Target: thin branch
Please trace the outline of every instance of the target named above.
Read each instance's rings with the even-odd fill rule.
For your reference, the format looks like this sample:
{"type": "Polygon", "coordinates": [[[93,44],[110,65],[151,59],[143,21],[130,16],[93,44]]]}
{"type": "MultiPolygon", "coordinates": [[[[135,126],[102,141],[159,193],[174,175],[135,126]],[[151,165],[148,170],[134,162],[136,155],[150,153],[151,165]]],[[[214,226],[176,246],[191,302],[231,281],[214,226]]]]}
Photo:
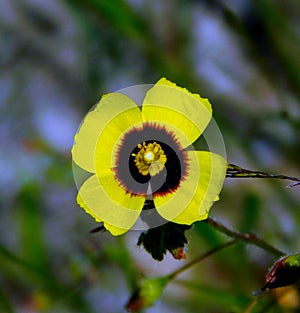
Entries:
{"type": "Polygon", "coordinates": [[[221,223],[209,217],[204,221],[206,222],[211,226],[221,232],[234,239],[245,242],[250,244],[255,245],[261,248],[277,257],[280,257],[286,254],[282,251],[274,247],[265,241],[261,238],[252,233],[241,233],[237,231],[231,229],[227,227],[221,223]]]}
{"type": "MultiPolygon", "coordinates": [[[[300,182],[300,178],[298,177],[294,177],[285,175],[281,175],[271,174],[259,171],[255,171],[241,168],[242,167],[233,164],[229,164],[226,175],[227,178],[260,178],[279,179],[300,182]]],[[[299,185],[300,183],[295,184],[289,186],[292,187],[299,185]]]]}
{"type": "Polygon", "coordinates": [[[219,246],[201,255],[194,260],[186,264],[180,268],[176,270],[170,274],[166,276],[169,279],[167,280],[171,280],[173,279],[178,275],[191,267],[195,264],[200,262],[219,251],[228,247],[236,243],[238,241],[236,240],[232,240],[219,246]]]}

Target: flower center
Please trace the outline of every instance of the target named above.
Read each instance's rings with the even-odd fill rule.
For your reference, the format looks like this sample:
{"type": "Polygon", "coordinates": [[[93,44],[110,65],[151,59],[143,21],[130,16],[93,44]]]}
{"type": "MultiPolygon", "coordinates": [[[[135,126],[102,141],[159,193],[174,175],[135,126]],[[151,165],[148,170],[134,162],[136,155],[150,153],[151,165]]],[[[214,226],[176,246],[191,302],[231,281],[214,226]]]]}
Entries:
{"type": "Polygon", "coordinates": [[[125,191],[133,196],[138,195],[142,195],[146,197],[149,193],[149,186],[154,197],[163,196],[176,191],[182,181],[184,181],[188,173],[189,166],[187,153],[181,146],[177,139],[176,134],[166,129],[155,124],[151,124],[146,122],[142,128],[133,128],[125,133],[116,150],[115,160],[112,169],[119,184],[125,191]]]}
{"type": "Polygon", "coordinates": [[[150,176],[154,176],[160,172],[164,169],[167,158],[164,151],[158,143],[154,142],[148,143],[144,142],[136,147],[140,150],[136,153],[131,154],[135,157],[134,161],[139,173],[145,176],[150,174],[150,176]]]}

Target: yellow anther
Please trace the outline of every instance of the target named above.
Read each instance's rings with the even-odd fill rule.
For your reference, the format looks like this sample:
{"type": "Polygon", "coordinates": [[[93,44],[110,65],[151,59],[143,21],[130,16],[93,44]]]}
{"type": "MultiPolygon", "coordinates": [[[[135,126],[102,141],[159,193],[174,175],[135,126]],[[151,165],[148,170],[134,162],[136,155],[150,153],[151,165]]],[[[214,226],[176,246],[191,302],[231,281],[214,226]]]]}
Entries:
{"type": "Polygon", "coordinates": [[[136,157],[135,158],[134,162],[140,173],[145,176],[149,174],[153,176],[157,174],[162,171],[167,160],[167,158],[163,150],[159,144],[155,142],[146,144],[144,141],[142,144],[138,144],[139,151],[136,154],[134,153],[131,155],[136,157]]]}

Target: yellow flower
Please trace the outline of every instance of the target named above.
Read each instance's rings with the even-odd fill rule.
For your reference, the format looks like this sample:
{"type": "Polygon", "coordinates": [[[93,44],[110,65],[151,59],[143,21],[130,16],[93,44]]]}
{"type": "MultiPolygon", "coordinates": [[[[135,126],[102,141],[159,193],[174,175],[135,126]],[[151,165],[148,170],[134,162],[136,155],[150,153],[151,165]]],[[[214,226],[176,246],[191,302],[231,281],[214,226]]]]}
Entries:
{"type": "Polygon", "coordinates": [[[75,141],[72,151],[73,161],[82,169],[93,174],[80,185],[77,200],[78,204],[98,221],[104,223],[105,228],[115,235],[120,235],[131,229],[138,219],[146,199],[153,199],[157,211],[165,220],[180,224],[185,224],[189,225],[196,221],[206,219],[213,202],[217,200],[222,187],[226,172],[227,164],[226,160],[218,154],[206,151],[194,151],[192,144],[202,133],[211,119],[212,111],[209,101],[163,78],[147,91],[140,108],[133,99],[122,93],[111,93],[103,96],[94,109],[88,113],[75,137],[75,141]]]}

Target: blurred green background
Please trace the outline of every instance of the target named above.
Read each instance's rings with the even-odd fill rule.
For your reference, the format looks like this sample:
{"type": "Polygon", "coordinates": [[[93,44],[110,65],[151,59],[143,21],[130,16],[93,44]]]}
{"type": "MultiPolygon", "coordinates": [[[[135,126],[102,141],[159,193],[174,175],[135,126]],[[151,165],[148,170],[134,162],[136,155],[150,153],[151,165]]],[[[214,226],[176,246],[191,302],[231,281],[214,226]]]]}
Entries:
{"type": "MultiPolygon", "coordinates": [[[[214,115],[224,137],[229,162],[248,168],[300,177],[299,151],[300,142],[300,2],[292,0],[279,1],[265,0],[206,0],[201,1],[91,0],[1,0],[0,19],[0,300],[0,312],[15,313],[55,312],[114,313],[125,312],[124,306],[142,275],[151,277],[167,274],[184,264],[168,255],[162,263],[156,262],[142,249],[135,246],[140,233],[133,231],[117,239],[105,233],[90,235],[89,231],[98,225],[75,204],[76,188],[73,181],[70,151],[77,128],[87,112],[98,100],[102,94],[137,84],[152,84],[163,76],[209,99],[213,105],[214,115]]],[[[299,294],[296,288],[289,292],[290,300],[285,302],[275,291],[255,300],[251,293],[262,285],[265,273],[274,260],[273,256],[259,248],[239,243],[217,254],[188,270],[165,288],[162,298],[147,313],[230,312],[300,312],[299,294]]],[[[283,251],[296,252],[299,248],[300,198],[299,187],[286,188],[287,182],[260,180],[227,179],[219,202],[212,208],[211,216],[241,232],[252,231],[283,251]]],[[[204,223],[198,223],[187,234],[190,243],[187,252],[188,261],[224,242],[227,238],[204,223]]]]}

